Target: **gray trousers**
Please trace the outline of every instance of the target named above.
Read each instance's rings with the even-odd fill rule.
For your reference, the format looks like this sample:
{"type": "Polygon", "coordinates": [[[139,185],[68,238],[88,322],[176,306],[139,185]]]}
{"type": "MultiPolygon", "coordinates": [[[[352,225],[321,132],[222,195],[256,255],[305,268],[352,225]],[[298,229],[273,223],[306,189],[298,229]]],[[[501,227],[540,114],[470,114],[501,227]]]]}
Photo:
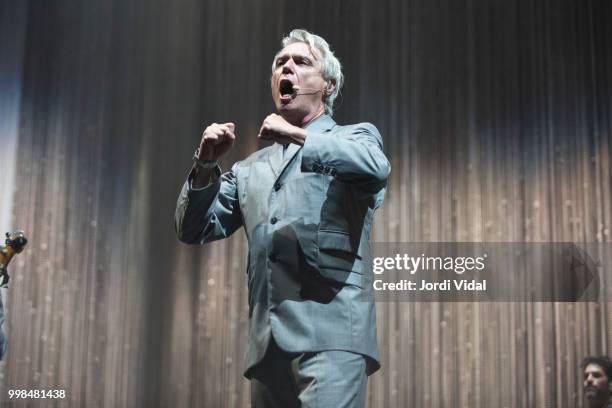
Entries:
{"type": "Polygon", "coordinates": [[[336,350],[298,354],[284,352],[277,345],[272,338],[263,360],[254,370],[251,382],[251,408],[364,408],[367,384],[366,365],[365,359],[362,355],[350,352],[336,350]]]}

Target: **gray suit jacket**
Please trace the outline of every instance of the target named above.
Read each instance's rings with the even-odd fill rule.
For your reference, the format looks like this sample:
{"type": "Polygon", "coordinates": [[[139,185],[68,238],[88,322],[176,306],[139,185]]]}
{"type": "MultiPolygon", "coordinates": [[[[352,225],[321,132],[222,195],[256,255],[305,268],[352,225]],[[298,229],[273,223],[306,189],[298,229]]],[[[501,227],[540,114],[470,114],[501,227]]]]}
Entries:
{"type": "Polygon", "coordinates": [[[376,128],[368,123],[339,127],[327,114],[317,118],[306,126],[307,137],[303,148],[291,143],[283,155],[283,146],[278,143],[260,150],[236,164],[224,175],[218,167],[212,183],[200,190],[192,189],[188,178],[179,196],[175,216],[176,231],[180,240],[190,244],[202,244],[229,236],[240,227],[244,227],[249,244],[247,273],[248,277],[250,332],[245,364],[247,377],[251,376],[251,370],[263,357],[271,335],[282,349],[291,352],[343,350],[359,353],[368,357],[368,375],[379,368],[375,311],[371,286],[364,282],[371,271],[364,268],[364,255],[368,252],[370,231],[374,211],[382,203],[390,165],[382,150],[382,139],[376,128]]]}

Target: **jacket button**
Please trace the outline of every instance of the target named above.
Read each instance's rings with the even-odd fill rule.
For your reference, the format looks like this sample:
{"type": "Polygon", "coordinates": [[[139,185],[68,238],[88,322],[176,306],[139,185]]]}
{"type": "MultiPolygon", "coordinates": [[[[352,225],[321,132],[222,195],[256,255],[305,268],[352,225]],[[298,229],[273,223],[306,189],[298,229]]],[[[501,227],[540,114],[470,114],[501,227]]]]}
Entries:
{"type": "Polygon", "coordinates": [[[316,171],[318,166],[316,165],[318,164],[313,164],[312,166],[312,170],[315,171],[316,171]]]}
{"type": "Polygon", "coordinates": [[[331,169],[330,174],[331,176],[335,176],[337,172],[336,169],[331,169]]]}
{"type": "Polygon", "coordinates": [[[272,217],[270,221],[272,225],[273,224],[276,224],[278,220],[276,217],[272,217]]]}
{"type": "Polygon", "coordinates": [[[281,184],[277,182],[274,185],[274,191],[279,191],[281,187],[281,184]]]}
{"type": "Polygon", "coordinates": [[[324,168],[325,173],[329,173],[330,172],[330,168],[329,166],[325,166],[325,170],[324,168]]]}

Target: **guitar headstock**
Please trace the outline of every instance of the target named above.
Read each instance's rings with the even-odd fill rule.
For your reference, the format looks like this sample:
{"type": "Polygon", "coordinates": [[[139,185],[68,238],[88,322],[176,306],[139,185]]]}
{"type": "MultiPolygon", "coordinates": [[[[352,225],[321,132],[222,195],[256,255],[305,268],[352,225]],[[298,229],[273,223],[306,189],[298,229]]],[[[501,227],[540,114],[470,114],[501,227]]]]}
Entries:
{"type": "Polygon", "coordinates": [[[6,234],[5,246],[0,246],[0,287],[7,287],[9,279],[7,268],[11,260],[16,253],[21,253],[28,241],[23,231],[19,230],[14,231],[6,234]]]}
{"type": "Polygon", "coordinates": [[[24,248],[28,241],[26,237],[24,232],[20,230],[14,230],[16,231],[6,233],[6,238],[5,243],[6,247],[11,247],[16,254],[22,252],[24,248]]]}

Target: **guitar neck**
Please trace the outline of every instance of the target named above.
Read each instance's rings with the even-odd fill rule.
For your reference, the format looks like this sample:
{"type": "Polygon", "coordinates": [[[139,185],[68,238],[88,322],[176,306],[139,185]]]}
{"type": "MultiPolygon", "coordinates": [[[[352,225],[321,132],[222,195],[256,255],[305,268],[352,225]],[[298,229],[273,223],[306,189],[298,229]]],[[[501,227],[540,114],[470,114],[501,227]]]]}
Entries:
{"type": "Polygon", "coordinates": [[[2,274],[6,276],[6,269],[15,254],[22,252],[24,247],[27,243],[27,239],[23,231],[19,230],[14,230],[16,231],[6,233],[6,237],[5,246],[0,246],[0,270],[2,270],[2,274]]]}

